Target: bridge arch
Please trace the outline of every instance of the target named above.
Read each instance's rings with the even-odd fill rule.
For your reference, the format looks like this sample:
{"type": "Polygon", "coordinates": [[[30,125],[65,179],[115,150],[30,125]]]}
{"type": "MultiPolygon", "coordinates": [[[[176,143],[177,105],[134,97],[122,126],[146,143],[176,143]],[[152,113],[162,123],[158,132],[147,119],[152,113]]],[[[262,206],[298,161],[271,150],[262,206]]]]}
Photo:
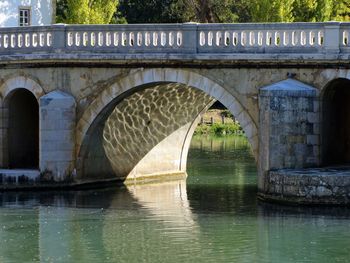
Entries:
{"type": "Polygon", "coordinates": [[[90,105],[84,112],[77,124],[76,133],[76,139],[77,143],[76,148],[76,157],[78,158],[80,153],[81,147],[89,129],[92,124],[107,105],[122,94],[136,87],[140,86],[149,85],[153,83],[179,83],[200,90],[219,101],[232,113],[242,126],[251,145],[254,156],[257,161],[258,153],[258,133],[257,126],[248,112],[242,105],[239,100],[223,87],[207,77],[191,71],[180,69],[171,69],[167,68],[159,69],[150,69],[140,70],[121,79],[103,91],[90,105]]]}
{"type": "Polygon", "coordinates": [[[37,169],[39,166],[39,108],[38,99],[45,93],[39,84],[31,78],[23,76],[17,76],[7,79],[0,87],[0,92],[3,98],[1,108],[1,151],[0,166],[4,168],[33,168],[37,169]]]}
{"type": "Polygon", "coordinates": [[[40,99],[39,98],[45,94],[44,90],[43,89],[38,82],[29,77],[25,76],[16,76],[14,77],[9,78],[1,85],[0,90],[1,94],[4,99],[4,100],[15,90],[20,88],[25,89],[29,91],[35,96],[38,101],[40,99]]]}
{"type": "Polygon", "coordinates": [[[177,69],[148,69],[138,71],[133,74],[121,79],[103,91],[90,105],[78,122],[76,130],[76,155],[78,180],[83,180],[106,179],[110,178],[114,173],[123,180],[156,174],[171,174],[182,173],[186,172],[187,153],[194,130],[200,118],[200,114],[208,109],[216,99],[226,106],[241,124],[252,146],[253,153],[256,159],[258,154],[257,128],[251,117],[234,96],[224,88],[208,78],[190,71],[177,69]],[[152,108],[151,115],[144,114],[152,108]]]}
{"type": "Polygon", "coordinates": [[[321,96],[321,108],[322,106],[321,115],[322,120],[321,135],[321,164],[326,166],[331,165],[350,164],[350,140],[348,135],[350,134],[350,80],[346,78],[337,78],[329,82],[322,91],[321,96]]]}

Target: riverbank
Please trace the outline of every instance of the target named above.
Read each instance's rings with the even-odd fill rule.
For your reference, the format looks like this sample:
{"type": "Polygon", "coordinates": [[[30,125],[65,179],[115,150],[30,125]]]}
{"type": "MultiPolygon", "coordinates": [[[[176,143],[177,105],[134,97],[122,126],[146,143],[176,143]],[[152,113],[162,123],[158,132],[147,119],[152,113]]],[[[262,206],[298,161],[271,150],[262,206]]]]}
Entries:
{"type": "Polygon", "coordinates": [[[238,134],[236,135],[244,134],[244,132],[239,124],[228,110],[214,109],[210,109],[202,116],[200,124],[197,127],[194,134],[197,135],[216,135],[220,136],[227,135],[238,134]]]}

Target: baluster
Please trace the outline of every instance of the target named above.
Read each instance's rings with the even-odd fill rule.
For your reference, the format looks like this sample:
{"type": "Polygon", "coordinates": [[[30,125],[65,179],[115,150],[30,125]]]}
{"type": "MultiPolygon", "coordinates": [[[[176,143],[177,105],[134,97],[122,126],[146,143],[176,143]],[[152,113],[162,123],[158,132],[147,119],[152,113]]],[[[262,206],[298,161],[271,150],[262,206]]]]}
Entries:
{"type": "Polygon", "coordinates": [[[52,45],[52,33],[47,33],[47,40],[46,38],[47,43],[46,43],[48,47],[51,47],[52,45]]]}
{"type": "Polygon", "coordinates": [[[202,46],[206,45],[205,36],[205,34],[202,30],[199,34],[199,42],[200,46],[202,46]]]}
{"type": "Polygon", "coordinates": [[[292,31],[288,30],[284,32],[284,43],[285,47],[291,47],[292,45],[292,31]]]}
{"type": "Polygon", "coordinates": [[[80,32],[76,32],[74,35],[74,45],[77,47],[79,47],[81,43],[80,34],[80,32]]]}
{"type": "Polygon", "coordinates": [[[72,32],[68,32],[66,36],[67,38],[67,43],[69,47],[72,46],[73,42],[72,37],[72,32]]]}
{"type": "Polygon", "coordinates": [[[129,41],[129,46],[132,46],[130,47],[138,46],[136,45],[135,44],[135,33],[134,32],[130,32],[129,35],[129,39],[128,43],[129,41]]]}
{"type": "Polygon", "coordinates": [[[169,32],[169,45],[170,47],[174,46],[175,42],[175,33],[173,32],[169,32]]]}
{"type": "Polygon", "coordinates": [[[3,46],[4,48],[8,48],[8,36],[6,33],[3,38],[4,42],[3,41],[3,46]]]}
{"type": "Polygon", "coordinates": [[[150,45],[151,41],[151,37],[149,32],[145,32],[143,33],[144,37],[144,42],[146,47],[148,47],[150,45]]]}
{"type": "Polygon", "coordinates": [[[111,41],[111,33],[109,32],[107,32],[105,33],[106,39],[105,45],[108,47],[110,47],[112,42],[111,41]]]}
{"type": "Polygon", "coordinates": [[[89,43],[90,41],[90,46],[93,47],[96,45],[96,33],[95,32],[91,32],[89,35],[90,38],[89,41],[90,39],[89,43]]]}
{"type": "Polygon", "coordinates": [[[296,47],[300,46],[299,41],[300,31],[293,31],[292,34],[292,44],[295,48],[296,47]]]}
{"type": "Polygon", "coordinates": [[[244,46],[244,48],[247,44],[247,33],[244,31],[243,31],[240,33],[241,37],[241,43],[240,41],[241,46],[244,46]]]}
{"type": "Polygon", "coordinates": [[[45,45],[45,37],[44,33],[39,33],[39,45],[40,47],[44,47],[45,45]]]}
{"type": "Polygon", "coordinates": [[[288,35],[286,31],[281,31],[280,34],[280,47],[284,48],[285,47],[287,46],[288,39],[288,35]]]}
{"type": "Polygon", "coordinates": [[[22,48],[23,46],[23,35],[22,34],[18,34],[17,39],[18,37],[17,42],[17,44],[19,48],[22,48]]]}
{"type": "Polygon", "coordinates": [[[16,35],[15,34],[11,34],[11,48],[16,48],[17,43],[16,42],[16,35]]]}
{"type": "Polygon", "coordinates": [[[38,34],[37,33],[33,33],[32,36],[32,45],[33,47],[37,47],[38,45],[38,34]]]}
{"type": "Polygon", "coordinates": [[[257,41],[258,40],[257,42],[258,46],[263,47],[267,46],[266,45],[265,36],[265,32],[261,31],[258,32],[258,37],[257,41]]]}
{"type": "Polygon", "coordinates": [[[180,47],[183,45],[183,36],[181,32],[177,32],[177,46],[180,47]]]}
{"type": "Polygon", "coordinates": [[[143,39],[142,34],[141,32],[137,32],[136,37],[136,45],[137,47],[141,47],[143,44],[143,39]]]}
{"type": "Polygon", "coordinates": [[[221,31],[217,31],[215,35],[215,40],[216,44],[215,42],[216,46],[220,47],[221,45],[222,47],[222,33],[221,31]]]}
{"type": "Polygon", "coordinates": [[[98,32],[97,35],[97,46],[99,47],[103,47],[104,45],[104,36],[103,32],[98,32]]]}
{"type": "Polygon", "coordinates": [[[273,45],[276,47],[280,47],[281,45],[281,38],[280,31],[275,31],[273,35],[273,45]]]}
{"type": "Polygon", "coordinates": [[[229,31],[225,31],[224,34],[224,46],[228,47],[229,46],[231,45],[230,33],[229,31]]]}
{"type": "Polygon", "coordinates": [[[120,36],[118,32],[114,32],[113,35],[113,46],[115,47],[119,46],[120,42],[120,36]]]}
{"type": "Polygon", "coordinates": [[[214,32],[210,31],[207,33],[208,37],[208,42],[207,40],[208,46],[212,46],[213,44],[213,33],[214,32]]]}
{"type": "Polygon", "coordinates": [[[350,43],[349,38],[349,31],[345,30],[344,29],[342,36],[342,45],[347,46],[349,46],[350,45],[349,41],[350,43]]]}
{"type": "Polygon", "coordinates": [[[233,32],[233,45],[236,47],[240,47],[241,45],[241,36],[239,32],[233,32]]]}
{"type": "Polygon", "coordinates": [[[266,34],[266,39],[265,39],[266,41],[265,42],[267,47],[270,47],[272,44],[272,33],[270,31],[266,31],[266,32],[265,36],[266,34]]]}

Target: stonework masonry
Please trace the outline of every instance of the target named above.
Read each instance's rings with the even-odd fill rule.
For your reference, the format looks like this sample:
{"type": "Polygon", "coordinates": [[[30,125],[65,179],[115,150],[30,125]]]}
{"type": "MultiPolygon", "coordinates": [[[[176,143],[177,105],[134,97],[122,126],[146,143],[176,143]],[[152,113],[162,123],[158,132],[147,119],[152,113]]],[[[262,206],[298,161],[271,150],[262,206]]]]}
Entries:
{"type": "MultiPolygon", "coordinates": [[[[35,28],[6,28],[0,30],[0,174],[0,185],[2,189],[29,187],[57,187],[90,184],[94,186],[101,182],[137,180],[152,180],[160,177],[185,174],[188,149],[193,130],[203,113],[215,100],[219,100],[239,121],[252,147],[252,152],[257,163],[259,196],[263,199],[309,203],[349,204],[349,174],[343,170],[333,173],[326,169],[319,172],[323,148],[322,129],[324,125],[322,103],[328,84],[337,80],[350,80],[349,43],[350,26],[345,23],[205,25],[200,24],[129,26],[75,26],[59,25],[35,28]],[[39,106],[39,166],[23,171],[9,170],[8,159],[9,103],[11,96],[21,89],[26,89],[35,97],[39,106]]],[[[342,88],[346,88],[348,82],[340,81],[342,88]]]]}

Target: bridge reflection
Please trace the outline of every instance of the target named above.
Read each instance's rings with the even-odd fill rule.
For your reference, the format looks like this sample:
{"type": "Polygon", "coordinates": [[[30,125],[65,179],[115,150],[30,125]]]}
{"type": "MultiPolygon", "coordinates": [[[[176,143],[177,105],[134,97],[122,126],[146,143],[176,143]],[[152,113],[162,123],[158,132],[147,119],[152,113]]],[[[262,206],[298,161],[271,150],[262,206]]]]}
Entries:
{"type": "MultiPolygon", "coordinates": [[[[310,229],[293,236],[292,240],[300,240],[300,247],[296,250],[301,250],[306,236],[314,234],[313,229],[324,225],[327,220],[350,219],[350,210],[342,208],[319,209],[315,208],[299,208],[261,204],[257,204],[252,191],[257,191],[251,187],[231,188],[223,192],[218,185],[208,188],[189,186],[187,191],[184,180],[162,184],[132,186],[125,188],[94,191],[55,193],[1,193],[0,198],[2,207],[0,209],[0,261],[6,262],[10,259],[17,262],[28,260],[34,262],[42,262],[109,261],[117,259],[121,262],[137,262],[141,259],[147,262],[151,260],[171,262],[183,256],[193,255],[192,260],[210,257],[213,251],[223,251],[216,255],[220,261],[230,256],[232,251],[237,251],[243,259],[252,262],[260,252],[264,258],[275,258],[277,251],[284,251],[284,239],[277,241],[276,236],[284,238],[297,224],[299,229],[311,224],[310,229]],[[233,250],[223,249],[223,245],[229,245],[233,250]]],[[[313,242],[321,242],[324,235],[321,233],[312,237],[313,242]]],[[[293,253],[287,251],[291,258],[293,253]]]]}

